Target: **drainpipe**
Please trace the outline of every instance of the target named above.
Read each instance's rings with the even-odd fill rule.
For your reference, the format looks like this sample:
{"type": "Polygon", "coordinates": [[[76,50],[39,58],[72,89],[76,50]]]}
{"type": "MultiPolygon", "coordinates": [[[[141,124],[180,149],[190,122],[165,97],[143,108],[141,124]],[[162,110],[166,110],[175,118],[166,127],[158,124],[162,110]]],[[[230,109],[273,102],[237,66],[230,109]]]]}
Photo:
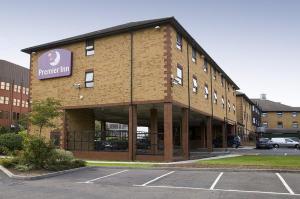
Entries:
{"type": "MultiPolygon", "coordinates": [[[[131,110],[132,112],[133,100],[133,32],[130,32],[130,102],[131,110]]],[[[133,134],[134,130],[133,123],[133,115],[131,112],[131,130],[132,134],[131,139],[132,146],[131,151],[132,155],[132,159],[133,161],[133,156],[136,154],[133,154],[134,150],[134,147],[137,147],[132,144],[134,144],[133,140],[134,142],[133,134]]]]}
{"type": "Polygon", "coordinates": [[[189,45],[187,42],[187,60],[188,76],[188,124],[187,122],[188,130],[187,140],[188,150],[188,159],[190,158],[189,151],[190,151],[189,146],[189,127],[190,111],[190,105],[191,107],[190,103],[191,105],[190,100],[190,72],[189,57],[189,45]]]}

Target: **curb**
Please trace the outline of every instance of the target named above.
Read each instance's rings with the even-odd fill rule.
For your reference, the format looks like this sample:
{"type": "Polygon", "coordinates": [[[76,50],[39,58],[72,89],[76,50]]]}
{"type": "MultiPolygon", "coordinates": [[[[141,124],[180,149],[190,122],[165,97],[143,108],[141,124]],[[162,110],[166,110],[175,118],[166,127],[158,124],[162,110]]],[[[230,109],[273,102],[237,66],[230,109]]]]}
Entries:
{"type": "Polygon", "coordinates": [[[55,172],[53,172],[45,174],[32,176],[16,175],[14,174],[10,171],[4,167],[0,165],[0,170],[4,173],[10,178],[20,180],[37,180],[41,179],[48,178],[65,174],[74,172],[83,170],[93,168],[91,167],[83,167],[77,168],[66,170],[55,172]]]}
{"type": "Polygon", "coordinates": [[[177,167],[158,167],[142,168],[138,168],[118,166],[111,166],[113,167],[107,166],[92,166],[89,168],[102,168],[121,169],[127,169],[146,170],[159,170],[186,171],[205,171],[230,172],[259,172],[278,173],[300,173],[300,170],[295,170],[275,169],[255,169],[229,168],[197,168],[177,167]]]}

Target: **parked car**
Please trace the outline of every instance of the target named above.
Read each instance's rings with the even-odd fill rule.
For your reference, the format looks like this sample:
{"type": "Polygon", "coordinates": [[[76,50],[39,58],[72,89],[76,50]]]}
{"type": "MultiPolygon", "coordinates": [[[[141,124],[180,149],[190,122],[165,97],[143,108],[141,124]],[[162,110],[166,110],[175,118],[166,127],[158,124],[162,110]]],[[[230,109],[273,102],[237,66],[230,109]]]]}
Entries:
{"type": "Polygon", "coordinates": [[[269,149],[273,148],[273,144],[269,138],[259,138],[256,143],[256,147],[257,149],[261,149],[264,148],[269,149]]]}
{"type": "Polygon", "coordinates": [[[274,148],[284,147],[288,147],[299,148],[299,142],[293,140],[289,138],[272,138],[271,141],[274,148]]]}

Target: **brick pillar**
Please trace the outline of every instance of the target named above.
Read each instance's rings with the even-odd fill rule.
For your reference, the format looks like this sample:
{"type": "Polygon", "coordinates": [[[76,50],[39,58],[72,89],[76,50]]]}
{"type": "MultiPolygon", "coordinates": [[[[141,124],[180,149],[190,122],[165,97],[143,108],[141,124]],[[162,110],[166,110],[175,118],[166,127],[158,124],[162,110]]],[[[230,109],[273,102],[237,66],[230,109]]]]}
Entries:
{"type": "Polygon", "coordinates": [[[225,121],[223,124],[222,122],[222,146],[223,148],[227,148],[227,137],[226,128],[227,130],[226,125],[227,125],[225,121]]]}
{"type": "Polygon", "coordinates": [[[213,151],[212,140],[212,119],[211,117],[207,117],[206,124],[206,145],[209,152],[212,152],[213,151]]]}
{"type": "Polygon", "coordinates": [[[172,103],[164,103],[164,160],[169,162],[173,160],[173,128],[172,110],[172,103]]]}
{"type": "Polygon", "coordinates": [[[106,139],[106,122],[105,121],[101,121],[101,141],[105,141],[106,139]]]}
{"type": "Polygon", "coordinates": [[[182,111],[182,144],[183,152],[183,156],[185,159],[189,159],[189,110],[187,108],[183,108],[182,111]]]}
{"type": "Polygon", "coordinates": [[[157,140],[158,126],[157,113],[157,109],[151,109],[150,112],[150,133],[151,149],[151,153],[153,154],[157,154],[157,140]]]}
{"type": "Polygon", "coordinates": [[[128,148],[129,160],[135,160],[136,150],[136,144],[137,126],[137,106],[135,105],[129,105],[129,114],[128,131],[128,148]]]}

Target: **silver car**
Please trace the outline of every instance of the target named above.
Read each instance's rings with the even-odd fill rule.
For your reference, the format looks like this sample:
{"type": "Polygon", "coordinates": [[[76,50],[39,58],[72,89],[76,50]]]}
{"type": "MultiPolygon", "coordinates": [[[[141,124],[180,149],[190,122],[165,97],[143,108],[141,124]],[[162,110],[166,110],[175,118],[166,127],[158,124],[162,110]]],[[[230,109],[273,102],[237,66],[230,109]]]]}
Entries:
{"type": "Polygon", "coordinates": [[[299,148],[299,142],[296,141],[289,138],[272,138],[271,141],[273,145],[274,148],[284,147],[288,147],[299,148]]]}

